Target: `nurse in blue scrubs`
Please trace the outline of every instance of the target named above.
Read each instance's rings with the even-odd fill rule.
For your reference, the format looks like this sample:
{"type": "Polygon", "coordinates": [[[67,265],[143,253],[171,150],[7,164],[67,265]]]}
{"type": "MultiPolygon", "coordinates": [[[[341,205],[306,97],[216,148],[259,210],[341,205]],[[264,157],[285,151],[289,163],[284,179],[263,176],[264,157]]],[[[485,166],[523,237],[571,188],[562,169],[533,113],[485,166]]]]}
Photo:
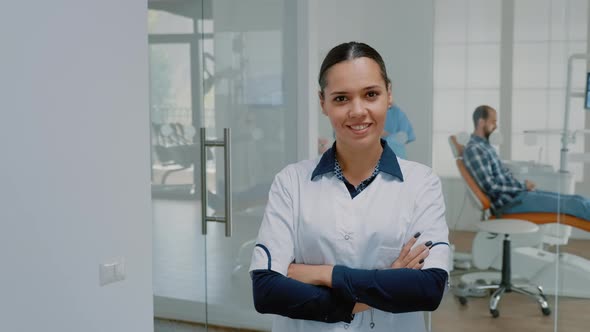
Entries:
{"type": "Polygon", "coordinates": [[[398,106],[394,104],[388,110],[385,124],[383,137],[387,142],[389,146],[397,156],[403,159],[407,159],[406,144],[412,142],[416,139],[412,125],[407,116],[398,106]]]}

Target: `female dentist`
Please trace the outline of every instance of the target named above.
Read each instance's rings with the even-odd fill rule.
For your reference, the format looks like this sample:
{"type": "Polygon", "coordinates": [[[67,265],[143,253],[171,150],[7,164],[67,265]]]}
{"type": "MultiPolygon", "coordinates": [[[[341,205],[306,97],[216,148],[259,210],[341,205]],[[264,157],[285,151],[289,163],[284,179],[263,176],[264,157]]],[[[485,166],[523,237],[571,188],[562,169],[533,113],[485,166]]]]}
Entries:
{"type": "Polygon", "coordinates": [[[330,119],[337,141],[317,160],[306,160],[287,166],[274,179],[250,266],[255,306],[258,312],[275,314],[272,331],[288,332],[329,331],[425,331],[423,311],[434,311],[440,303],[447,283],[450,253],[444,203],[439,179],[429,167],[413,162],[399,159],[381,138],[388,108],[392,103],[391,85],[382,59],[377,51],[364,43],[350,42],[334,47],[323,61],[319,75],[319,97],[322,111],[330,119]]]}

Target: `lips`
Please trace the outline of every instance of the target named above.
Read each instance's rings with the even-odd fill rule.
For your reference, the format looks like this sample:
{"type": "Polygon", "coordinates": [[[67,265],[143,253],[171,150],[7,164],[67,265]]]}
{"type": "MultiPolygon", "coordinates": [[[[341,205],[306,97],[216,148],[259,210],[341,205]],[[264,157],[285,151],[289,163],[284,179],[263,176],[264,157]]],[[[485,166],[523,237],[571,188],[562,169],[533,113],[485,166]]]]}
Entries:
{"type": "Polygon", "coordinates": [[[361,125],[357,125],[349,126],[354,130],[362,130],[368,127],[370,125],[368,124],[359,124],[361,125]]]}
{"type": "Polygon", "coordinates": [[[347,127],[351,129],[352,132],[358,135],[362,135],[366,133],[371,125],[370,123],[365,123],[361,124],[349,125],[347,127]]]}

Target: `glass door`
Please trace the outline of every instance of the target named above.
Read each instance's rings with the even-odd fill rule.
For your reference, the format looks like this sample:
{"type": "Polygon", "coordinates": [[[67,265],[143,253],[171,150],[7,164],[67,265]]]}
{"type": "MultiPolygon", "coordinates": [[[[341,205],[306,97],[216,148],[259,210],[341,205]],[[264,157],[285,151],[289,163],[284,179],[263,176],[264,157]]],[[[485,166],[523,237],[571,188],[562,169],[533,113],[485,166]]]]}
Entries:
{"type": "Polygon", "coordinates": [[[221,326],[232,329],[270,330],[270,317],[256,313],[253,306],[248,266],[270,186],[275,174],[288,164],[296,160],[296,122],[297,118],[296,91],[296,3],[285,0],[255,0],[249,1],[227,0],[162,0],[149,2],[149,26],[152,138],[152,195],[154,222],[154,317],[192,322],[206,327],[221,326]]]}
{"type": "Polygon", "coordinates": [[[201,163],[197,130],[202,124],[201,58],[199,44],[201,38],[198,26],[202,17],[202,4],[198,1],[150,1],[148,14],[150,81],[150,98],[152,166],[153,259],[154,317],[159,318],[196,322],[206,327],[206,304],[205,239],[200,230],[200,167],[201,163]]]}
{"type": "MultiPolygon", "coordinates": [[[[257,330],[270,330],[270,316],[256,313],[253,306],[250,277],[248,271],[251,256],[270,187],[276,173],[296,159],[296,109],[295,88],[288,92],[287,87],[296,87],[295,57],[289,58],[296,53],[296,39],[294,19],[295,5],[283,1],[266,1],[204,0],[203,41],[203,85],[205,89],[204,106],[205,114],[213,114],[204,123],[207,139],[222,140],[225,128],[229,128],[231,135],[231,216],[232,230],[231,237],[227,236],[225,223],[207,222],[207,311],[209,324],[257,330]]],[[[225,216],[225,161],[223,150],[218,148],[211,152],[216,176],[208,179],[206,186],[208,208],[211,216],[225,216]]]]}

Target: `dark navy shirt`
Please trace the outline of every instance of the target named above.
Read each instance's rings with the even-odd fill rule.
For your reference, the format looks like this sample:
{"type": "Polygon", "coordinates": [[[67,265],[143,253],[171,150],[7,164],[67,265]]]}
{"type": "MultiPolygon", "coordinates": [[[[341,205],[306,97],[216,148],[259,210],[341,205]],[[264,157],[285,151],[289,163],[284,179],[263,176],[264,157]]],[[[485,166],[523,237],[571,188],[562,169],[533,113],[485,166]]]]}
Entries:
{"type": "Polygon", "coordinates": [[[332,147],[325,152],[314,170],[312,174],[312,181],[327,173],[332,173],[345,184],[353,199],[364,190],[375,178],[379,172],[383,172],[398,178],[403,182],[403,176],[395,154],[388,145],[386,141],[381,138],[381,144],[383,148],[381,156],[371,176],[363,181],[356,187],[351,184],[344,176],[340,165],[336,157],[336,141],[332,147]]]}

